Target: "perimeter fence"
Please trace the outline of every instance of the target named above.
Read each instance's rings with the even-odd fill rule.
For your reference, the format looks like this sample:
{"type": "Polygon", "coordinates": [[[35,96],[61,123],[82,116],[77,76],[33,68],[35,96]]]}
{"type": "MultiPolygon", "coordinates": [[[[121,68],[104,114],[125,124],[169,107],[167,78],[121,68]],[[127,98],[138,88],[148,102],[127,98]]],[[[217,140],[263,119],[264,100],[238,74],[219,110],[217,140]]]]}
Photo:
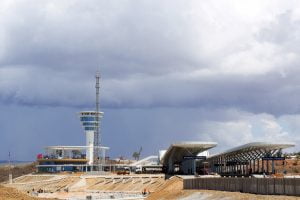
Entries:
{"type": "Polygon", "coordinates": [[[300,196],[300,178],[245,178],[239,177],[235,178],[231,177],[232,178],[199,178],[183,179],[183,189],[197,189],[214,190],[227,191],[248,193],[270,195],[283,195],[300,196]]]}

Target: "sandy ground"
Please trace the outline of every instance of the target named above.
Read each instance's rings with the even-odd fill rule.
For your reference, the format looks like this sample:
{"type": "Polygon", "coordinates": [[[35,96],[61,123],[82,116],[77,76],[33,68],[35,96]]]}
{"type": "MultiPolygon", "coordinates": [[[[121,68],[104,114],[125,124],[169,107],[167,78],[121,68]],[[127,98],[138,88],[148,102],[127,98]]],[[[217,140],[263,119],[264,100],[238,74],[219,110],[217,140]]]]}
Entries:
{"type": "MultiPolygon", "coordinates": [[[[35,198],[30,196],[26,193],[19,191],[16,189],[8,187],[6,187],[2,185],[0,185],[0,200],[40,200],[44,198],[35,198]]],[[[28,164],[20,164],[13,167],[12,170],[13,178],[14,178],[27,174],[31,173],[35,171],[35,164],[37,163],[30,163],[28,164]]],[[[6,181],[8,181],[8,176],[10,168],[9,166],[5,165],[1,166],[0,167],[0,183],[6,181]]],[[[50,200],[52,199],[48,199],[46,200],[50,200]]]]}
{"type": "MultiPolygon", "coordinates": [[[[12,167],[12,171],[13,177],[14,178],[27,174],[31,173],[35,171],[35,164],[37,163],[30,163],[28,164],[20,164],[12,167]]],[[[8,176],[10,168],[6,165],[2,166],[0,166],[0,183],[6,181],[8,181],[8,176]]]]}
{"type": "Polygon", "coordinates": [[[210,190],[182,190],[183,182],[181,178],[177,177],[173,177],[163,185],[155,192],[150,194],[147,200],[252,200],[256,199],[261,200],[300,200],[300,197],[288,196],[263,195],[258,195],[245,193],[235,192],[216,191],[210,190]]]}
{"type": "MultiPolygon", "coordinates": [[[[45,198],[37,198],[31,197],[25,193],[23,193],[13,188],[5,187],[1,185],[0,186],[0,200],[46,200],[45,198]]],[[[47,200],[51,200],[52,199],[47,199],[47,200]]]]}
{"type": "MultiPolygon", "coordinates": [[[[18,179],[19,185],[15,185],[14,187],[25,187],[23,191],[7,187],[0,185],[0,200],[31,200],[46,199],[44,198],[38,198],[30,197],[26,192],[33,186],[42,184],[41,185],[45,188],[50,190],[60,188],[68,187],[79,196],[85,197],[86,193],[85,190],[93,190],[98,192],[102,191],[125,191],[129,190],[137,192],[137,191],[141,191],[146,187],[151,193],[147,199],[154,200],[163,200],[167,199],[174,200],[176,199],[181,200],[237,200],[250,200],[254,199],[263,200],[300,200],[300,197],[265,195],[259,195],[235,192],[230,192],[206,190],[183,190],[182,187],[183,186],[182,179],[178,177],[173,177],[166,181],[163,180],[154,182],[154,184],[138,182],[134,183],[128,182],[110,183],[104,183],[101,178],[93,178],[95,177],[87,178],[85,181],[79,182],[75,185],[76,181],[82,174],[73,174],[72,180],[70,179],[59,179],[53,182],[49,182],[49,177],[21,177],[18,179]]],[[[19,166],[14,168],[14,178],[34,171],[34,165],[19,166]]],[[[286,168],[288,173],[294,172],[292,173],[298,172],[300,162],[292,161],[288,161],[284,168],[286,168]]],[[[0,182],[7,181],[8,175],[8,167],[0,167],[0,182]]],[[[62,189],[58,192],[60,196],[70,197],[70,192],[65,193],[62,189]]],[[[283,170],[283,165],[279,162],[276,167],[279,172],[283,170]]],[[[45,193],[45,197],[55,197],[50,195],[52,193],[48,193],[48,196],[45,193]]],[[[64,177],[64,173],[60,175],[64,177]]],[[[67,177],[70,174],[65,174],[67,177]]]]}
{"type": "MultiPolygon", "coordinates": [[[[183,186],[182,179],[178,177],[173,177],[163,183],[155,192],[151,192],[147,199],[150,200],[176,200],[174,199],[182,200],[213,200],[251,200],[255,199],[262,200],[300,200],[300,197],[285,196],[263,195],[248,194],[244,193],[234,192],[214,191],[210,190],[183,190],[182,187],[183,186]]],[[[3,187],[5,186],[0,185],[0,200],[35,200],[42,199],[46,200],[46,198],[36,198],[28,196],[25,192],[19,191],[13,188],[3,187]]],[[[71,193],[62,192],[60,192],[60,197],[70,198],[72,195],[71,193]]],[[[82,197],[86,196],[86,193],[74,192],[76,193],[72,194],[78,197],[80,196],[82,197]]],[[[48,195],[43,196],[52,198],[54,196],[48,195]]]]}

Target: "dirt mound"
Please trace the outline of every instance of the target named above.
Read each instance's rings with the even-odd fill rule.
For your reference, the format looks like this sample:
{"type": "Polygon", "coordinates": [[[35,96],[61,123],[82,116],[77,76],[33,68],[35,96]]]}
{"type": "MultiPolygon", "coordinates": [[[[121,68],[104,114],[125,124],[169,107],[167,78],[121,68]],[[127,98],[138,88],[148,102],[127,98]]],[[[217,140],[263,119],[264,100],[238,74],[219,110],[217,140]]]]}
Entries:
{"type": "Polygon", "coordinates": [[[183,189],[183,179],[175,176],[173,177],[172,177],[168,180],[158,189],[147,198],[149,200],[155,200],[172,199],[177,199],[177,197],[181,196],[185,196],[183,189]]]}
{"type": "Polygon", "coordinates": [[[295,159],[295,160],[288,159],[286,160],[285,161],[285,162],[280,161],[276,161],[275,164],[275,169],[277,173],[283,173],[285,171],[289,174],[300,175],[300,160],[295,159]],[[283,164],[284,162],[284,166],[283,164]]]}

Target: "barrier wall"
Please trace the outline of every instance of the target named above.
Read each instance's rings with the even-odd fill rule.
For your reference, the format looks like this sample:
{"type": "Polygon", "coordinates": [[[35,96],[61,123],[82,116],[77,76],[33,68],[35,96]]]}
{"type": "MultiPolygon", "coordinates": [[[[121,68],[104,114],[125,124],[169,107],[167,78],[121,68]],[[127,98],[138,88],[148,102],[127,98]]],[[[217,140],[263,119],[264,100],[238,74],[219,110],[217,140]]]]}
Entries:
{"type": "Polygon", "coordinates": [[[257,194],[272,195],[285,195],[300,196],[300,179],[294,178],[237,178],[199,178],[183,179],[183,189],[204,189],[211,190],[232,191],[236,191],[240,192],[257,194]]]}

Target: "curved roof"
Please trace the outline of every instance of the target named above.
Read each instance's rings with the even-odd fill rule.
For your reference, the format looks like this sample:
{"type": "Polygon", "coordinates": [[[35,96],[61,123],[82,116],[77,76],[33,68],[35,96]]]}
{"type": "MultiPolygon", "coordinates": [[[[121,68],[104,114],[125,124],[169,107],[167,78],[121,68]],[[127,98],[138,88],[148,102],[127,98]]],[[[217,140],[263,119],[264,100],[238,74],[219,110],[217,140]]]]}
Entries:
{"type": "Polygon", "coordinates": [[[211,148],[215,147],[218,144],[214,142],[190,141],[192,142],[185,141],[187,142],[182,142],[171,144],[170,146],[162,158],[161,161],[162,164],[167,164],[170,159],[171,159],[173,163],[178,163],[182,161],[184,156],[196,156],[200,153],[211,148]]]}
{"type": "Polygon", "coordinates": [[[285,148],[294,147],[295,145],[296,144],[288,143],[274,143],[256,142],[252,142],[254,143],[250,143],[233,148],[221,153],[210,156],[209,159],[211,159],[222,156],[229,156],[242,154],[246,154],[252,152],[259,152],[261,151],[266,152],[274,150],[284,149],[285,148]]]}

